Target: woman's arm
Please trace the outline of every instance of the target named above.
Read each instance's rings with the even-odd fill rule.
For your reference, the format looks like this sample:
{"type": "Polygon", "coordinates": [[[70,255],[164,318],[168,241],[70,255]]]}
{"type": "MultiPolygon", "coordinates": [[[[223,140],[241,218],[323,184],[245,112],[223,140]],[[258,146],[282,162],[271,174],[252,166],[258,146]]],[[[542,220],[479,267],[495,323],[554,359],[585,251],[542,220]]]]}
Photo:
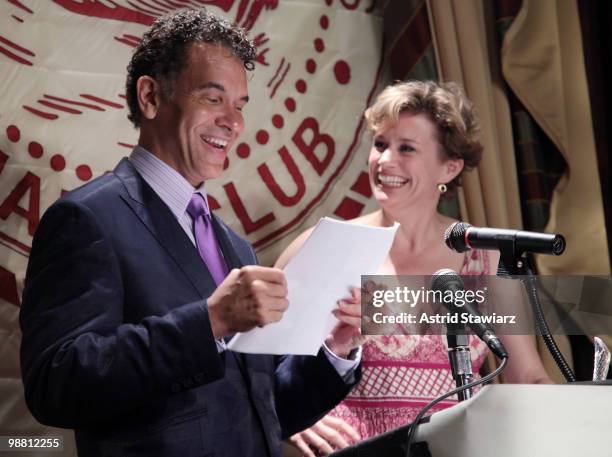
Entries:
{"type": "Polygon", "coordinates": [[[542,361],[537,351],[536,340],[534,335],[502,335],[500,338],[505,346],[510,356],[508,362],[508,364],[502,376],[505,382],[510,383],[540,384],[549,383],[553,383],[543,366],[542,361]]]}

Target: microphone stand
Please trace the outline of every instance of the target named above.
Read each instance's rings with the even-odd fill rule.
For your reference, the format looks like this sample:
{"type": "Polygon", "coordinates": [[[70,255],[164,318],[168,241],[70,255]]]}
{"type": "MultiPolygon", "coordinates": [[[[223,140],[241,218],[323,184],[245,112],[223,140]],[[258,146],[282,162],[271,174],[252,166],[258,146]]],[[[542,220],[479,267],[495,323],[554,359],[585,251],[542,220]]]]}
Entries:
{"type": "Polygon", "coordinates": [[[551,334],[539,301],[537,286],[537,278],[533,271],[529,265],[529,261],[525,255],[517,249],[513,240],[509,240],[500,246],[500,260],[498,265],[497,276],[515,279],[520,275],[520,281],[523,285],[527,295],[536,320],[537,328],[547,348],[556,364],[567,382],[576,382],[576,377],[563,356],[551,334]]]}
{"type": "MultiPolygon", "coordinates": [[[[467,330],[464,325],[449,324],[447,327],[448,354],[453,377],[458,388],[468,385],[473,381],[473,377],[472,368],[467,330]]],[[[459,401],[467,400],[473,396],[472,388],[470,387],[458,392],[457,396],[459,401]]]]}
{"type": "Polygon", "coordinates": [[[543,340],[553,359],[567,382],[575,382],[576,378],[560,350],[551,334],[543,313],[540,303],[537,290],[537,281],[536,277],[525,261],[525,267],[528,274],[521,278],[521,282],[524,286],[534,313],[538,330],[543,340]]]}

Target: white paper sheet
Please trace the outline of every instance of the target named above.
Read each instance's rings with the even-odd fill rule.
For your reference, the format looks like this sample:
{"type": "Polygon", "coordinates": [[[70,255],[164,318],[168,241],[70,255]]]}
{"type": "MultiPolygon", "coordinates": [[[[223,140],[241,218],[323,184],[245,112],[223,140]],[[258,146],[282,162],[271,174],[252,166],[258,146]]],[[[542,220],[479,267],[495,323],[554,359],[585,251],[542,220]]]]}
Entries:
{"type": "Polygon", "coordinates": [[[235,335],[228,345],[229,350],[248,353],[315,355],[338,320],[332,314],[338,300],[350,296],[350,287],[360,287],[361,275],[374,275],[386,257],[393,241],[397,226],[386,228],[364,226],[335,220],[328,218],[322,218],[304,244],[284,269],[288,285],[289,306],[281,321],[235,335]]]}

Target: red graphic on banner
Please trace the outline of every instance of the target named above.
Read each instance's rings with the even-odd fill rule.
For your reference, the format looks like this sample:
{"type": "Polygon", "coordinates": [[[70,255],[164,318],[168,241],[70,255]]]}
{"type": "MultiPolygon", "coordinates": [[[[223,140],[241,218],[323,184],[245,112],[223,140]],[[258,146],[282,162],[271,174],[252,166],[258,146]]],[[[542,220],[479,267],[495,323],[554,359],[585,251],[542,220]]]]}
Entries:
{"type": "Polygon", "coordinates": [[[295,162],[285,147],[282,147],[278,152],[292,179],[296,186],[296,192],[292,195],[288,195],[283,191],[269,168],[266,164],[261,165],[256,169],[263,181],[276,199],[281,205],[289,207],[298,204],[306,192],[306,187],[304,178],[295,162]]]}
{"type": "Polygon", "coordinates": [[[355,0],[352,2],[350,2],[346,0],[340,0],[341,4],[347,9],[350,10],[354,10],[358,8],[361,2],[361,0],[355,0]]]}
{"type": "Polygon", "coordinates": [[[38,103],[51,108],[66,112],[72,114],[82,114],[82,111],[67,107],[51,102],[44,100],[38,100],[38,103]]]}
{"type": "Polygon", "coordinates": [[[254,46],[259,50],[255,59],[257,62],[267,67],[270,64],[266,60],[265,54],[268,52],[270,48],[265,48],[259,51],[260,47],[269,41],[264,32],[259,34],[253,39],[254,46]]]}
{"type": "Polygon", "coordinates": [[[115,4],[110,6],[97,0],[53,0],[53,2],[71,12],[82,15],[107,19],[111,19],[126,22],[138,23],[147,26],[151,25],[156,17],[147,14],[115,4]]]}
{"type": "MultiPolygon", "coordinates": [[[[358,135],[361,130],[363,123],[363,119],[361,119],[355,130],[352,142],[349,146],[341,162],[329,178],[321,188],[317,195],[298,213],[289,221],[277,229],[259,239],[252,242],[254,248],[261,248],[272,242],[280,236],[288,231],[302,220],[308,213],[322,198],[326,193],[331,185],[336,179],[350,157],[358,139],[358,135]]],[[[357,217],[360,213],[356,213],[357,205],[344,204],[344,206],[352,206],[353,210],[350,208],[347,210],[341,208],[344,202],[339,205],[336,211],[340,210],[340,213],[346,216],[350,214],[355,214],[351,217],[357,217]]],[[[373,96],[376,86],[376,82],[372,87],[365,103],[369,104],[373,96]]],[[[381,58],[374,81],[378,81],[382,67],[383,60],[381,58]]],[[[289,98],[284,104],[294,107],[294,102],[291,98],[292,103],[288,103],[289,98]]],[[[294,143],[296,136],[294,133],[294,143]]],[[[358,210],[362,211],[363,207],[358,210]]]]}
{"type": "Polygon", "coordinates": [[[13,51],[17,51],[30,57],[35,57],[34,53],[28,49],[27,49],[0,35],[0,53],[23,65],[32,66],[33,64],[31,61],[26,59],[26,58],[16,54],[13,51]],[[7,48],[9,47],[13,49],[12,51],[7,48]]]}
{"type": "Polygon", "coordinates": [[[8,0],[8,2],[27,12],[31,14],[33,14],[33,11],[29,8],[21,3],[19,0],[8,0]]]}
{"type": "Polygon", "coordinates": [[[262,129],[257,132],[256,136],[256,140],[260,145],[264,145],[267,144],[269,140],[269,136],[268,132],[262,129]]]}
{"type": "Polygon", "coordinates": [[[79,165],[76,169],[76,174],[79,179],[83,181],[87,181],[91,179],[93,174],[90,167],[86,165],[79,165]]]}
{"type": "Polygon", "coordinates": [[[1,174],[8,159],[8,155],[7,155],[2,151],[0,149],[0,174],[1,174]]]}
{"type": "Polygon", "coordinates": [[[225,190],[231,205],[234,211],[238,217],[242,225],[244,230],[247,235],[256,231],[273,221],[276,220],[276,216],[271,212],[254,221],[252,219],[248,213],[246,208],[239,195],[234,183],[228,183],[223,186],[224,190],[225,190]]]}
{"type": "Polygon", "coordinates": [[[167,11],[164,9],[162,9],[154,5],[152,5],[144,0],[127,0],[128,4],[138,10],[146,14],[156,15],[163,14],[167,11]]]}
{"type": "Polygon", "coordinates": [[[51,167],[54,171],[59,172],[64,170],[66,164],[65,159],[62,155],[58,154],[55,154],[50,160],[50,165],[51,167]]]}
{"type": "MultiPolygon", "coordinates": [[[[230,11],[236,0],[213,0],[209,1],[195,0],[189,3],[180,3],[167,0],[162,3],[160,0],[151,0],[159,6],[143,0],[126,1],[132,8],[124,7],[113,2],[113,7],[98,0],[52,0],[58,5],[73,13],[92,17],[141,24],[149,27],[156,18],[164,14],[181,8],[202,6],[217,7],[226,12],[230,11]]],[[[241,0],[238,9],[234,22],[240,25],[248,31],[254,26],[264,9],[271,10],[276,9],[278,5],[278,0],[241,0]],[[250,7],[247,14],[247,11],[250,2],[250,7]]],[[[259,50],[261,46],[269,41],[263,32],[254,37],[254,42],[258,50],[255,61],[265,66],[269,65],[264,56],[270,48],[259,50]]],[[[112,37],[117,41],[132,47],[136,47],[141,39],[133,35],[124,34],[120,37],[112,37]]]]}
{"type": "Polygon", "coordinates": [[[286,107],[288,111],[293,112],[296,110],[296,104],[295,100],[291,97],[289,97],[285,99],[285,107],[286,107]]]}
{"type": "Polygon", "coordinates": [[[312,59],[307,59],[306,64],[306,71],[311,74],[315,73],[316,69],[316,62],[312,59]]]}
{"type": "MultiPolygon", "coordinates": [[[[291,63],[287,63],[287,65],[283,71],[283,72],[280,78],[277,83],[276,83],[272,89],[270,96],[270,98],[273,98],[277,90],[284,81],[291,67],[291,63]]],[[[279,69],[280,71],[280,66],[279,69]]]]}
{"type": "MultiPolygon", "coordinates": [[[[68,99],[47,94],[44,94],[42,99],[38,99],[37,103],[44,106],[64,113],[80,115],[83,111],[69,106],[65,106],[65,104],[77,106],[97,111],[107,111],[103,107],[89,103],[68,99]]],[[[89,94],[79,94],[80,97],[93,102],[117,109],[123,109],[124,105],[89,94]]],[[[37,109],[27,105],[23,105],[24,109],[40,117],[51,120],[55,120],[59,117],[57,114],[51,113],[37,109]]]]}
{"type": "Polygon", "coordinates": [[[32,249],[28,246],[0,231],[0,244],[5,246],[17,253],[25,257],[29,257],[30,250],[32,249]]]}
{"type": "Polygon", "coordinates": [[[217,200],[209,194],[207,194],[208,204],[210,210],[216,210],[220,208],[220,206],[217,200]]]}
{"type": "Polygon", "coordinates": [[[302,79],[300,79],[296,81],[295,86],[296,89],[299,93],[304,94],[307,90],[307,83],[302,79]]]}
{"type": "Polygon", "coordinates": [[[244,159],[248,158],[250,154],[250,146],[245,143],[241,143],[237,146],[236,150],[237,156],[243,159],[244,159]]]}
{"type": "Polygon", "coordinates": [[[246,7],[249,1],[242,0],[239,9],[235,22],[238,23],[247,30],[252,29],[264,8],[272,10],[277,8],[278,4],[278,0],[254,0],[247,15],[245,19],[242,23],[240,21],[242,17],[242,12],[246,7]]]}
{"type": "Polygon", "coordinates": [[[345,197],[335,211],[334,214],[346,220],[352,219],[360,215],[365,205],[349,197],[345,197]]]}
{"type": "Polygon", "coordinates": [[[26,110],[38,116],[48,120],[53,120],[58,119],[59,116],[55,114],[41,111],[35,108],[25,105],[21,106],[26,110]]]}
{"type": "Polygon", "coordinates": [[[20,305],[19,300],[17,289],[17,284],[15,274],[4,268],[0,266],[0,299],[2,299],[13,305],[18,306],[20,305]]]}
{"type": "MultiPolygon", "coordinates": [[[[28,228],[36,227],[38,220],[38,214],[40,203],[40,190],[39,179],[36,183],[37,177],[30,173],[16,186],[10,194],[0,206],[0,218],[5,219],[13,212],[21,216],[25,217],[28,222],[28,228]],[[28,181],[34,181],[32,187],[30,195],[30,208],[26,210],[17,206],[17,203],[28,189],[28,181]]],[[[17,253],[26,257],[29,255],[30,247],[5,233],[0,230],[0,243],[17,253]]],[[[7,128],[7,133],[11,131],[11,142],[19,141],[20,134],[19,130],[16,126],[12,125],[7,128]]],[[[0,174],[3,172],[9,156],[0,150],[0,174]]]]}
{"type": "MultiPolygon", "coordinates": [[[[6,220],[12,213],[27,220],[29,234],[33,235],[40,217],[40,177],[28,171],[0,205],[0,219],[6,220]],[[19,202],[29,193],[28,208],[19,206],[19,202]]],[[[29,141],[27,147],[27,152],[33,159],[41,159],[45,153],[44,147],[38,141],[29,141]]],[[[49,167],[56,172],[62,172],[66,166],[66,158],[60,154],[54,154],[49,160],[49,167]]],[[[12,124],[6,127],[6,135],[11,143],[18,143],[21,139],[22,134],[18,126],[12,124]]],[[[92,169],[87,165],[80,165],[75,168],[75,175],[82,181],[89,181],[93,176],[92,169]]],[[[4,245],[10,244],[12,249],[15,245],[22,251],[29,252],[28,246],[0,232],[4,245]]],[[[4,165],[10,157],[0,150],[0,174],[4,169],[4,165]]]]}
{"type": "Polygon", "coordinates": [[[372,192],[369,180],[369,176],[367,172],[362,172],[357,179],[351,188],[352,191],[357,193],[369,199],[372,195],[372,192]]]}
{"type": "Polygon", "coordinates": [[[20,131],[18,127],[14,125],[11,125],[7,127],[6,132],[8,139],[12,142],[18,142],[20,139],[21,135],[20,131]]]}
{"type": "Polygon", "coordinates": [[[279,65],[271,79],[268,82],[266,87],[270,87],[279,74],[285,62],[285,58],[283,57],[280,62],[279,65]]]}
{"type": "Polygon", "coordinates": [[[334,66],[334,74],[338,83],[345,85],[350,81],[350,67],[347,62],[343,60],[338,60],[334,66]]]}
{"type": "Polygon", "coordinates": [[[282,116],[278,114],[275,114],[272,118],[272,123],[274,126],[275,127],[279,129],[282,129],[284,125],[284,120],[282,116]]]}
{"type": "Polygon", "coordinates": [[[323,30],[327,30],[329,26],[329,19],[326,15],[322,15],[320,18],[319,23],[321,27],[323,30]]]}
{"type": "Polygon", "coordinates": [[[71,100],[50,95],[46,94],[42,95],[48,99],[69,104],[75,105],[99,111],[105,111],[105,109],[99,106],[88,103],[78,102],[80,101],[71,100]]]}
{"type": "Polygon", "coordinates": [[[128,45],[128,46],[135,47],[140,43],[141,39],[133,35],[128,34],[124,34],[122,35],[124,36],[120,37],[115,36],[114,39],[118,41],[128,45]]]}
{"type": "Polygon", "coordinates": [[[10,214],[14,213],[26,219],[28,224],[28,234],[33,235],[39,220],[40,194],[40,178],[32,173],[28,171],[0,206],[0,218],[6,220],[10,214]],[[28,208],[19,207],[19,202],[29,191],[28,208]]]}
{"type": "MultiPolygon", "coordinates": [[[[164,6],[160,0],[156,1],[157,5],[162,5],[161,8],[143,0],[126,1],[132,8],[123,7],[113,2],[113,7],[98,0],[52,0],[58,5],[74,13],[87,16],[141,24],[147,26],[151,25],[156,17],[179,8],[201,6],[217,7],[227,13],[233,6],[236,0],[212,0],[208,1],[194,0],[188,4],[184,3],[173,2],[166,0],[164,6]]],[[[278,7],[278,0],[240,0],[236,16],[234,22],[247,30],[251,30],[257,21],[264,9],[273,10],[278,7]]]]}
{"type": "Polygon", "coordinates": [[[323,52],[325,49],[324,41],[320,38],[316,38],[314,41],[314,46],[315,50],[319,53],[323,52]]]}
{"type": "Polygon", "coordinates": [[[320,134],[318,121],[314,118],[306,117],[293,135],[292,140],[305,157],[312,165],[319,176],[323,175],[335,153],[335,144],[333,139],[329,134],[320,134]],[[315,149],[323,143],[326,151],[324,156],[321,160],[315,153],[315,149]],[[304,133],[309,130],[312,134],[312,139],[308,145],[304,139],[304,133]]]}
{"type": "Polygon", "coordinates": [[[120,109],[124,108],[124,106],[120,104],[89,94],[79,94],[80,97],[93,101],[109,106],[115,108],[120,109]]]}
{"type": "Polygon", "coordinates": [[[31,157],[38,159],[38,158],[42,157],[43,153],[43,147],[37,142],[31,141],[28,145],[28,153],[29,153],[31,157]]]}

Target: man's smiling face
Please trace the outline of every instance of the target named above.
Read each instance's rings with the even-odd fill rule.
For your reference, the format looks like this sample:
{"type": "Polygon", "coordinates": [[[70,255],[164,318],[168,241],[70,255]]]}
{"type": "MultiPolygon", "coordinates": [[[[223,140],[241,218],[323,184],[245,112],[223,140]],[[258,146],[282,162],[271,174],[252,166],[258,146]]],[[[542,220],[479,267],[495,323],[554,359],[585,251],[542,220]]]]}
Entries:
{"type": "Polygon", "coordinates": [[[248,99],[246,72],[242,61],[221,45],[205,43],[195,43],[188,49],[185,68],[177,77],[171,96],[161,100],[151,126],[155,131],[155,143],[153,152],[175,169],[196,188],[204,181],[215,178],[221,174],[229,150],[244,129],[244,122],[241,111],[248,99]]]}

